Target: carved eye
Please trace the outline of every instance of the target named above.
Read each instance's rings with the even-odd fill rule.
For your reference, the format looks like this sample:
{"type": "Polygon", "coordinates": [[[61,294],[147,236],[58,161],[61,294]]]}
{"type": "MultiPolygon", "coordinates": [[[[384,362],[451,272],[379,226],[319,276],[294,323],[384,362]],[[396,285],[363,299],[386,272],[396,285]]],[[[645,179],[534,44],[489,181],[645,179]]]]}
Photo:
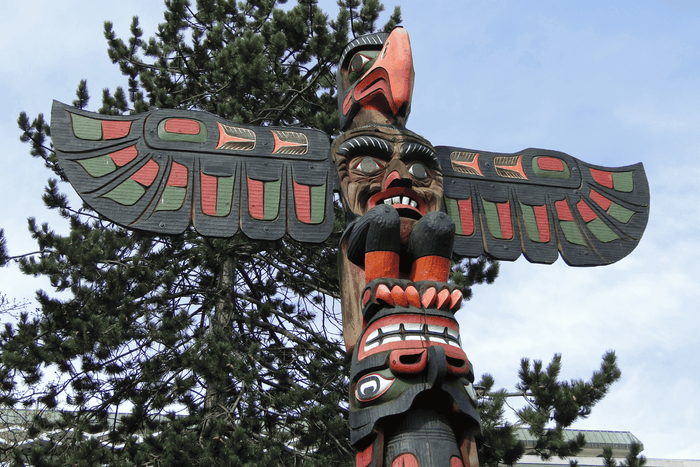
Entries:
{"type": "Polygon", "coordinates": [[[349,68],[349,72],[354,72],[361,71],[365,64],[374,59],[369,57],[362,53],[357,53],[352,59],[349,68]]]}
{"type": "Polygon", "coordinates": [[[376,50],[367,50],[355,54],[348,65],[348,77],[350,85],[360,79],[363,74],[374,64],[380,52],[376,50]]]}
{"type": "Polygon", "coordinates": [[[409,173],[418,179],[424,179],[428,177],[428,174],[423,164],[418,162],[413,164],[412,164],[409,169],[409,173]]]}
{"type": "Polygon", "coordinates": [[[386,166],[383,162],[367,156],[359,159],[354,162],[351,167],[354,170],[358,170],[368,175],[372,174],[379,170],[384,168],[386,166]]]}
{"type": "Polygon", "coordinates": [[[367,402],[377,398],[386,392],[395,380],[393,379],[387,379],[378,374],[374,373],[365,376],[359,380],[356,388],[355,395],[358,400],[362,402],[367,402]]]}

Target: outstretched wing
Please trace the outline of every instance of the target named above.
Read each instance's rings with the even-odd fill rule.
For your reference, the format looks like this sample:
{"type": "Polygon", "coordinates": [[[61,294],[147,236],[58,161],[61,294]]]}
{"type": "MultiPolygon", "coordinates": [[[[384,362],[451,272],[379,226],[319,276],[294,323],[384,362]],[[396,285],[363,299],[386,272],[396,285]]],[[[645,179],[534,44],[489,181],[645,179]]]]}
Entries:
{"type": "Polygon", "coordinates": [[[203,236],[230,237],[240,228],[250,239],[279,240],[287,231],[296,241],[321,242],[329,236],[333,223],[332,193],[335,186],[335,169],[330,160],[330,148],[328,136],[317,130],[251,126],[229,122],[206,112],[175,110],[158,110],[131,116],[108,116],[82,111],[54,101],[51,125],[52,137],[60,164],[70,182],[83,199],[94,209],[107,218],[126,227],[166,234],[181,234],[191,222],[203,236]]]}
{"type": "Polygon", "coordinates": [[[485,253],[497,260],[515,260],[522,254],[533,263],[554,263],[559,253],[570,266],[592,266],[612,263],[623,258],[636,247],[646,227],[649,211],[649,188],[642,164],[618,168],[608,168],[590,165],[561,152],[538,149],[527,149],[511,155],[451,147],[437,147],[444,178],[444,199],[447,212],[455,222],[457,230],[454,252],[473,258],[485,253]]]}

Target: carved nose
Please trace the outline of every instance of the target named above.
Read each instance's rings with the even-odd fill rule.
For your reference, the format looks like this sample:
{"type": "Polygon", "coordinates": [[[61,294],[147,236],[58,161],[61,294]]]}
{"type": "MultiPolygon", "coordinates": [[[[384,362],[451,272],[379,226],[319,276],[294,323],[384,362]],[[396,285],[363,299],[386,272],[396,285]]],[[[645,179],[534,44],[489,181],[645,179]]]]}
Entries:
{"type": "Polygon", "coordinates": [[[412,180],[408,174],[402,175],[398,170],[394,170],[385,178],[383,190],[394,187],[412,187],[412,180]]]}

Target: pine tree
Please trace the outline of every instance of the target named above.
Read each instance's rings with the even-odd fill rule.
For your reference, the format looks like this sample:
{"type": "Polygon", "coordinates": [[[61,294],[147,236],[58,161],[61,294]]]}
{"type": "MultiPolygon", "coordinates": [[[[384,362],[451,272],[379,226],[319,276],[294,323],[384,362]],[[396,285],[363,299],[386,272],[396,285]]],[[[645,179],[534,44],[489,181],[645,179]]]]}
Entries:
{"type": "MultiPolygon", "coordinates": [[[[23,112],[17,121],[32,156],[41,159],[52,174],[44,196],[45,204],[71,223],[67,236],[30,220],[30,228],[41,253],[17,257],[23,273],[48,277],[56,293],[38,292],[39,311],[22,313],[0,333],[0,405],[2,417],[21,417],[24,430],[2,446],[2,460],[21,465],[353,465],[355,456],[349,445],[346,419],[348,359],[341,347],[336,249],[345,222],[339,208],[333,235],[323,245],[302,245],[287,238],[274,242],[251,241],[240,233],[229,239],[200,238],[192,229],[179,236],[160,236],[122,229],[99,217],[86,206],[73,206],[60,187],[64,178],[49,141],[51,129],[41,114],[31,121],[23,112]]],[[[166,0],[165,19],[154,38],[144,39],[136,17],[127,42],[115,36],[110,23],[104,23],[110,57],[126,78],[127,87],[103,91],[100,113],[112,115],[167,108],[207,110],[229,120],[247,124],[314,127],[330,134],[338,133],[334,72],[342,49],[351,37],[375,31],[382,4],[375,0],[342,0],[337,18],[330,21],[313,0],[298,0],[296,6],[281,9],[274,0],[225,1],[221,0],[166,0]]],[[[483,400],[485,435],[484,465],[515,461],[521,453],[507,426],[503,428],[503,404],[493,397],[483,400]]],[[[499,263],[457,258],[453,278],[470,297],[470,286],[495,280],[499,263]]],[[[72,105],[87,109],[90,101],[87,82],[81,81],[72,105]]],[[[388,32],[402,20],[397,6],[382,29],[388,32]]],[[[10,259],[0,230],[0,264],[10,259]]],[[[552,407],[538,402],[544,412],[552,407]]]]}

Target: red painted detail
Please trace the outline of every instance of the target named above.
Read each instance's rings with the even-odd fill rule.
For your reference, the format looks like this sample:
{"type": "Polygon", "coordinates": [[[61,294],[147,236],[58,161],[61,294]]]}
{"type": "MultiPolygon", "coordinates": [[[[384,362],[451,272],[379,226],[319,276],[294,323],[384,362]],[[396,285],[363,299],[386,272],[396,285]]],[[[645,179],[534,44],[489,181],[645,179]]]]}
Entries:
{"type": "Polygon", "coordinates": [[[464,467],[464,464],[461,459],[455,456],[450,459],[450,467],[464,467]]]}
{"type": "Polygon", "coordinates": [[[391,292],[388,287],[384,284],[378,284],[375,290],[375,300],[384,302],[388,305],[393,306],[394,304],[393,298],[391,292]]]}
{"type": "Polygon", "coordinates": [[[250,216],[257,219],[264,219],[264,182],[247,178],[248,192],[248,201],[250,216]]]}
{"type": "Polygon", "coordinates": [[[419,373],[425,369],[427,365],[427,353],[425,349],[400,349],[398,350],[393,350],[389,357],[390,368],[394,374],[415,374],[419,373]]]}
{"type": "Polygon", "coordinates": [[[377,110],[387,117],[405,116],[410,109],[410,103],[413,85],[413,64],[410,43],[407,32],[401,27],[393,30],[387,39],[380,55],[370,69],[356,84],[353,94],[356,101],[360,102],[363,108],[377,110]]]}
{"type": "Polygon", "coordinates": [[[557,211],[557,214],[561,222],[562,221],[575,221],[569,207],[567,200],[561,200],[555,202],[555,206],[557,211]]]}
{"type": "Polygon", "coordinates": [[[413,264],[409,277],[409,280],[414,281],[431,280],[441,282],[447,282],[450,273],[451,263],[450,258],[446,258],[439,256],[425,256],[415,260],[413,264]]]}
{"type": "Polygon", "coordinates": [[[607,210],[613,202],[606,197],[591,188],[590,196],[593,201],[600,206],[603,210],[607,210]]]}
{"type": "Polygon", "coordinates": [[[463,299],[463,294],[461,290],[457,289],[452,292],[452,293],[450,297],[450,305],[449,309],[453,311],[456,311],[461,305],[461,303],[463,299]]]}
{"type": "Polygon", "coordinates": [[[389,278],[399,278],[399,253],[388,251],[374,251],[365,253],[365,278],[367,283],[375,279],[384,277],[389,278]]]}
{"type": "Polygon", "coordinates": [[[145,165],[134,174],[130,177],[135,181],[144,186],[150,186],[153,182],[157,175],[159,171],[160,167],[155,161],[149,160],[145,165]]]}
{"type": "Polygon", "coordinates": [[[437,308],[440,309],[445,309],[449,306],[450,302],[450,293],[448,289],[443,289],[438,293],[437,298],[437,308]]]}
{"type": "Polygon", "coordinates": [[[599,217],[590,207],[584,200],[580,200],[577,204],[577,208],[583,219],[587,223],[599,217]]]}
{"type": "Polygon", "coordinates": [[[458,201],[458,204],[463,235],[468,236],[472,235],[474,232],[474,219],[473,215],[472,202],[471,198],[467,199],[458,201]]]}
{"type": "Polygon", "coordinates": [[[594,180],[599,184],[608,188],[613,189],[613,176],[611,172],[604,171],[592,168],[590,168],[591,174],[594,180]]]}
{"type": "Polygon", "coordinates": [[[540,242],[544,243],[548,243],[551,239],[550,232],[550,228],[547,209],[546,204],[541,206],[533,206],[534,213],[538,230],[540,242]]]}
{"type": "Polygon", "coordinates": [[[404,453],[395,458],[392,462],[391,467],[421,467],[418,461],[414,455],[410,453],[404,453]]]}
{"type": "Polygon", "coordinates": [[[548,171],[565,172],[565,167],[564,162],[560,159],[553,157],[549,157],[539,156],[537,160],[538,167],[542,170],[548,171]]]}
{"type": "Polygon", "coordinates": [[[122,167],[130,162],[138,155],[138,151],[134,145],[115,152],[110,154],[110,157],[117,166],[122,167]]]}
{"type": "Polygon", "coordinates": [[[517,156],[517,162],[515,166],[494,164],[497,167],[516,172],[520,175],[522,179],[528,179],[527,175],[526,175],[522,165],[522,156],[517,156]]]}
{"type": "Polygon", "coordinates": [[[348,93],[345,98],[343,102],[343,107],[342,109],[343,115],[347,115],[352,105],[352,98],[351,93],[348,93]]]}
{"type": "Polygon", "coordinates": [[[421,303],[424,308],[431,308],[435,302],[437,297],[437,291],[434,287],[430,287],[426,289],[421,298],[421,303]]]}
{"type": "Polygon", "coordinates": [[[311,223],[311,211],[310,188],[309,186],[300,184],[295,181],[293,183],[295,202],[295,206],[297,218],[302,222],[307,223],[311,223]]]}
{"type": "Polygon", "coordinates": [[[395,285],[391,290],[392,297],[396,305],[403,307],[407,307],[409,303],[404,290],[398,285],[395,285]]]}
{"type": "Polygon", "coordinates": [[[187,177],[188,173],[187,169],[184,165],[174,162],[173,162],[170,174],[167,182],[167,186],[178,187],[186,187],[188,183],[188,179],[187,177]]]}
{"type": "Polygon", "coordinates": [[[164,128],[166,132],[171,133],[189,135],[196,135],[200,133],[200,126],[199,122],[193,120],[187,119],[171,118],[165,121],[164,128]]]}
{"type": "Polygon", "coordinates": [[[472,169],[478,173],[478,175],[483,176],[483,174],[480,169],[479,164],[479,159],[480,153],[477,153],[475,156],[473,161],[471,162],[456,160],[451,160],[452,164],[468,167],[472,169]]]}
{"type": "Polygon", "coordinates": [[[368,201],[368,210],[383,202],[385,199],[396,196],[405,196],[416,201],[419,204],[417,208],[405,204],[396,205],[393,207],[404,209],[411,209],[419,213],[423,216],[427,213],[427,207],[423,201],[423,197],[413,190],[405,187],[393,187],[372,195],[368,201]]]}
{"type": "Polygon", "coordinates": [[[513,239],[513,227],[510,206],[510,201],[503,203],[497,203],[497,206],[503,239],[508,240],[513,239]]]}
{"type": "Polygon", "coordinates": [[[255,140],[251,139],[233,136],[227,134],[223,127],[221,123],[217,122],[219,130],[219,139],[217,144],[216,149],[220,149],[223,145],[229,142],[233,142],[250,143],[254,144],[255,140]]]}
{"type": "Polygon", "coordinates": [[[397,324],[418,323],[423,325],[428,324],[445,327],[449,328],[459,333],[459,324],[453,319],[422,314],[423,313],[408,313],[392,315],[376,320],[367,326],[363,321],[363,332],[358,342],[358,361],[374,354],[399,349],[415,349],[426,348],[432,346],[440,346],[444,348],[446,356],[453,359],[468,361],[465,353],[461,348],[445,343],[435,341],[423,340],[404,340],[387,343],[365,350],[367,337],[380,328],[388,325],[397,324]]]}
{"type": "Polygon", "coordinates": [[[398,171],[393,171],[385,178],[383,186],[383,190],[387,190],[391,183],[395,180],[400,180],[401,176],[398,171]]]}
{"type": "Polygon", "coordinates": [[[417,290],[413,285],[408,285],[405,290],[405,294],[408,301],[409,305],[418,308],[420,308],[421,305],[419,292],[417,290]]]}
{"type": "Polygon", "coordinates": [[[371,443],[368,447],[361,451],[358,451],[356,455],[356,467],[367,467],[371,463],[373,455],[373,446],[371,443]]]}
{"type": "Polygon", "coordinates": [[[102,120],[101,122],[103,138],[106,140],[110,140],[122,138],[128,135],[129,133],[132,122],[130,121],[114,121],[102,120]]]}
{"type": "Polygon", "coordinates": [[[214,176],[207,175],[203,173],[200,173],[201,187],[201,203],[203,212],[208,215],[215,216],[216,214],[217,192],[218,179],[214,176]]]}
{"type": "Polygon", "coordinates": [[[371,297],[371,292],[370,290],[366,290],[363,295],[362,300],[363,305],[367,305],[371,297]]]}

